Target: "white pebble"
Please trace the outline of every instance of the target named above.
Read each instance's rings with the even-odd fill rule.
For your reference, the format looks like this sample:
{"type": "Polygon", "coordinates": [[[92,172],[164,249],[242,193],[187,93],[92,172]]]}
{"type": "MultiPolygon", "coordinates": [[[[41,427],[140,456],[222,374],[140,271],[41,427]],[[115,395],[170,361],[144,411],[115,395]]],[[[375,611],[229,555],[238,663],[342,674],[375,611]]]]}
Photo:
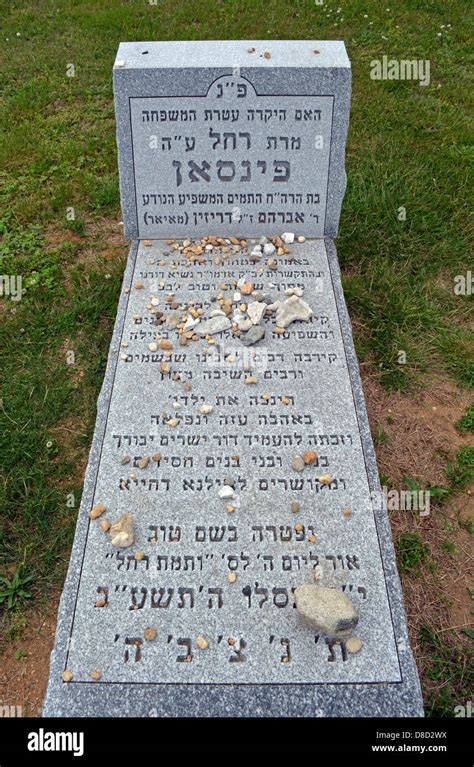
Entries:
{"type": "Polygon", "coordinates": [[[188,317],[184,325],[183,330],[186,331],[193,329],[198,323],[199,325],[199,319],[197,318],[193,318],[192,316],[188,316],[188,317]]]}
{"type": "Polygon", "coordinates": [[[285,244],[292,244],[294,241],[295,237],[294,233],[290,233],[286,232],[288,233],[282,233],[281,238],[285,244]]]}
{"type": "Polygon", "coordinates": [[[225,485],[218,491],[218,494],[221,499],[225,499],[234,497],[234,491],[232,487],[225,485]]]}
{"type": "Polygon", "coordinates": [[[237,286],[239,288],[241,288],[244,284],[251,283],[252,283],[252,279],[250,276],[246,275],[238,279],[237,286]]]}

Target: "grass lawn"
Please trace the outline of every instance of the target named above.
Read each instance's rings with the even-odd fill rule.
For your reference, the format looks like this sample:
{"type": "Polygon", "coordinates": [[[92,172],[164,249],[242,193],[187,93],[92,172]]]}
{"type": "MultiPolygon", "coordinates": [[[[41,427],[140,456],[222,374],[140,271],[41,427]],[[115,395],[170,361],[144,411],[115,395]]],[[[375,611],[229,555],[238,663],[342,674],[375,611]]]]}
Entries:
{"type": "MultiPolygon", "coordinates": [[[[312,0],[173,0],[43,0],[39,1],[0,0],[2,90],[0,275],[21,276],[26,291],[21,301],[0,296],[0,574],[13,596],[3,603],[5,637],[18,630],[26,603],[42,604],[64,578],[81,493],[82,475],[95,421],[95,406],[102,379],[128,245],[121,238],[119,196],[111,70],[118,43],[123,40],[261,38],[344,39],[353,65],[353,93],[347,157],[348,187],[341,220],[338,250],[359,359],[376,372],[379,383],[389,391],[414,392],[435,372],[464,388],[474,386],[473,296],[454,293],[455,277],[468,274],[471,245],[469,223],[472,187],[472,83],[469,78],[469,11],[472,5],[468,0],[328,0],[321,4],[312,0]],[[416,81],[378,81],[370,79],[370,62],[385,55],[395,59],[429,59],[431,83],[424,88],[416,81]]],[[[443,644],[427,630],[423,640],[436,660],[436,673],[451,667],[443,644]]],[[[402,564],[410,573],[411,556],[424,557],[424,545],[409,537],[402,548],[402,564]]],[[[472,408],[460,425],[466,444],[472,443],[472,408]]],[[[446,484],[451,495],[467,484],[448,474],[446,484]]],[[[449,713],[452,700],[429,704],[437,713],[449,713]]],[[[452,695],[463,698],[464,678],[452,695]]],[[[472,467],[472,451],[462,463],[472,467]]]]}

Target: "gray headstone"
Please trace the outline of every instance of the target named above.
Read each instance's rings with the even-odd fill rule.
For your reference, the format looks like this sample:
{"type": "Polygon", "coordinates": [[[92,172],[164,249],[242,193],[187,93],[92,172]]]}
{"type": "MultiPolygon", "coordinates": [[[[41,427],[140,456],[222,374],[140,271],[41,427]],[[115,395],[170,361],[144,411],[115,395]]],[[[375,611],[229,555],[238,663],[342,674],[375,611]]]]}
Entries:
{"type": "Polygon", "coordinates": [[[250,236],[265,235],[274,230],[298,232],[308,237],[336,236],[345,187],[344,152],[349,116],[351,69],[343,42],[307,41],[146,42],[120,44],[114,68],[114,79],[121,194],[125,231],[127,238],[161,238],[213,234],[250,236]]]}
{"type": "MultiPolygon", "coordinates": [[[[249,716],[422,716],[421,690],[409,642],[388,517],[383,502],[334,244],[324,233],[336,234],[345,181],[343,155],[349,108],[350,69],[343,43],[269,42],[121,44],[114,69],[123,208],[128,235],[146,240],[132,243],[102,392],[71,560],[61,603],[44,712],[48,716],[249,716]],[[206,121],[205,110],[222,110],[228,88],[231,94],[226,109],[262,110],[286,110],[290,122],[229,120],[230,132],[251,133],[251,148],[227,152],[237,162],[259,162],[258,148],[268,160],[290,161],[293,196],[302,193],[304,224],[269,218],[268,194],[279,194],[277,210],[297,213],[299,202],[284,207],[278,181],[252,177],[251,194],[261,194],[262,202],[241,203],[241,220],[222,225],[199,214],[223,212],[219,202],[200,202],[203,185],[188,178],[174,189],[171,168],[189,161],[181,140],[194,136],[200,148],[193,161],[209,160],[213,173],[228,149],[208,155],[210,131],[224,132],[223,122],[206,121]],[[248,280],[253,283],[257,301],[285,301],[288,288],[299,288],[313,315],[275,332],[275,313],[264,317],[265,336],[257,342],[258,329],[241,343],[216,313],[218,293],[231,297],[248,280]],[[295,606],[294,589],[309,582],[340,590],[354,604],[360,617],[355,632],[363,647],[353,654],[347,639],[323,636],[302,621],[295,606]],[[192,264],[162,239],[211,235],[269,235],[285,231],[320,237],[289,246],[290,253],[255,263],[250,254],[258,240],[234,247],[230,241],[223,259],[210,251],[200,264],[192,264]],[[212,318],[224,328],[209,341],[196,326],[196,339],[181,347],[174,324],[192,302],[203,308],[201,324],[212,318]],[[106,518],[113,524],[128,512],[134,516],[134,545],[119,550],[99,524],[106,518]],[[302,139],[298,153],[289,148],[281,155],[264,148],[269,136],[302,139]],[[149,154],[145,145],[151,132],[171,139],[171,150],[149,154]],[[313,450],[318,458],[301,472],[291,467],[296,455],[313,450]],[[174,204],[161,199],[143,206],[143,195],[174,195],[174,204]],[[145,224],[143,212],[149,206],[164,223],[145,224]],[[309,147],[317,129],[325,139],[321,153],[309,147]],[[165,326],[153,324],[156,311],[176,317],[165,326]],[[173,341],[172,350],[155,349],[155,336],[173,341]],[[100,503],[108,510],[95,521],[88,514],[100,503]],[[321,118],[296,121],[296,109],[321,118]],[[181,111],[197,113],[185,130],[181,111]],[[163,111],[167,119],[146,119],[142,114],[163,111]],[[221,497],[231,482],[233,498],[221,497]],[[183,226],[178,221],[183,212],[190,217],[183,226]]],[[[204,195],[222,195],[214,175],[204,195]]],[[[222,185],[241,196],[243,182],[222,185]]]]}

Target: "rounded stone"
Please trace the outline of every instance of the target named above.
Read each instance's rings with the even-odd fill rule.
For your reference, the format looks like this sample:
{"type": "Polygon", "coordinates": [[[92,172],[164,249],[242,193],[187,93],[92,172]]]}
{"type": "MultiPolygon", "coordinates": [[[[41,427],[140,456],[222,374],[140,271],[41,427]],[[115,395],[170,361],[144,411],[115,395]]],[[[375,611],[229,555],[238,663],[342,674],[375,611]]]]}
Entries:
{"type": "Polygon", "coordinates": [[[234,492],[233,488],[227,485],[224,485],[218,492],[218,496],[222,499],[226,499],[235,497],[234,496],[234,492]]]}
{"type": "Polygon", "coordinates": [[[323,485],[329,485],[332,483],[333,479],[332,475],[328,474],[323,475],[319,476],[319,482],[323,485]]]}
{"type": "Polygon", "coordinates": [[[96,519],[104,513],[107,509],[105,505],[103,504],[96,504],[92,509],[89,514],[90,519],[96,519]]]}
{"type": "Polygon", "coordinates": [[[296,588],[294,595],[297,609],[304,621],[322,633],[329,636],[346,636],[352,633],[358,622],[358,616],[353,604],[340,590],[326,587],[311,583],[306,583],[296,588]]]}
{"type": "Polygon", "coordinates": [[[300,455],[296,455],[292,460],[292,461],[291,465],[293,469],[300,472],[303,471],[305,464],[303,459],[300,455]]]}
{"type": "Polygon", "coordinates": [[[357,653],[362,649],[363,643],[360,638],[356,636],[351,636],[345,643],[346,648],[348,652],[353,653],[357,653]]]}
{"type": "Polygon", "coordinates": [[[202,635],[199,635],[196,640],[196,642],[197,646],[201,649],[206,649],[209,647],[209,643],[207,639],[202,635]]]}

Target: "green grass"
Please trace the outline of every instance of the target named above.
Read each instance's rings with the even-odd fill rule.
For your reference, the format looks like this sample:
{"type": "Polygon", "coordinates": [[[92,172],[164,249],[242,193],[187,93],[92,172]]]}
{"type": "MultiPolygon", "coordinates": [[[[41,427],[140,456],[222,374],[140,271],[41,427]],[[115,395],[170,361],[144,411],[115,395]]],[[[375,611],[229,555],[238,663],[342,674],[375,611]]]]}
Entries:
{"type": "MultiPolygon", "coordinates": [[[[469,327],[473,297],[454,295],[454,277],[466,273],[472,248],[469,226],[473,182],[468,160],[472,159],[471,134],[468,0],[400,0],[396,4],[367,0],[340,0],[317,5],[311,0],[178,0],[158,0],[156,7],[143,0],[0,0],[2,92],[0,255],[0,275],[21,275],[26,292],[19,303],[0,297],[0,575],[9,581],[16,576],[38,600],[64,577],[82,486],[82,468],[93,430],[96,399],[101,385],[124,263],[124,250],[116,246],[114,259],[106,256],[106,234],[121,219],[111,78],[112,63],[120,40],[250,38],[345,39],[353,65],[353,91],[347,157],[348,188],[343,207],[338,245],[346,296],[354,324],[358,356],[374,365],[384,386],[402,390],[424,382],[426,373],[441,372],[468,386],[474,385],[474,347],[469,327]],[[431,84],[424,89],[415,82],[373,82],[369,76],[371,60],[385,55],[395,58],[423,58],[431,61],[431,84]],[[67,365],[66,351],[74,350],[76,365],[67,365]],[[397,210],[406,206],[406,221],[397,220],[397,210]],[[70,63],[75,66],[75,78],[65,76],[70,63]],[[65,214],[73,206],[75,219],[65,214]]],[[[416,572],[427,558],[422,540],[405,537],[397,549],[403,571],[416,572]]],[[[463,451],[450,468],[450,483],[463,488],[469,475],[470,456],[463,451]]],[[[472,430],[472,412],[460,421],[459,429],[472,430]]],[[[381,430],[376,439],[383,444],[388,436],[381,430]]]]}
{"type": "Polygon", "coordinates": [[[474,479],[474,446],[466,445],[457,451],[454,460],[448,463],[446,472],[452,489],[458,490],[472,483],[474,479]]]}
{"type": "Polygon", "coordinates": [[[0,488],[0,570],[19,565],[33,577],[36,594],[44,594],[64,573],[82,489],[82,481],[75,462],[89,444],[94,422],[95,402],[105,366],[108,342],[114,318],[123,262],[118,257],[109,280],[99,266],[85,270],[77,260],[81,243],[62,242],[57,248],[45,249],[40,226],[22,226],[12,217],[3,227],[9,227],[0,244],[2,274],[21,273],[26,291],[22,301],[8,307],[6,319],[0,323],[0,374],[1,378],[0,429],[1,480],[0,488]],[[74,350],[76,365],[67,364],[67,350],[74,350]],[[69,424],[65,439],[60,427],[69,424]],[[76,499],[73,507],[68,500],[71,493],[76,499]]]}
{"type": "Polygon", "coordinates": [[[19,605],[24,603],[25,600],[30,599],[32,595],[29,589],[30,585],[33,580],[33,576],[24,574],[24,563],[20,563],[16,568],[10,577],[4,576],[0,576],[0,605],[5,605],[10,611],[19,605]]]}
{"type": "Polygon", "coordinates": [[[474,433],[474,401],[466,410],[465,414],[457,421],[456,426],[461,434],[465,434],[474,433]]]}
{"type": "Polygon", "coordinates": [[[373,434],[373,438],[375,446],[380,446],[389,442],[390,438],[389,436],[379,424],[375,430],[373,434]]]}
{"type": "Polygon", "coordinates": [[[407,572],[418,575],[420,571],[420,566],[427,560],[429,552],[428,547],[423,542],[418,533],[404,532],[400,537],[396,546],[397,559],[399,568],[402,573],[407,572]]]}
{"type": "Polygon", "coordinates": [[[431,627],[422,626],[420,630],[420,639],[426,664],[425,674],[431,684],[425,702],[425,708],[427,716],[453,717],[457,706],[467,704],[472,698],[472,692],[474,660],[472,645],[467,647],[457,639],[451,637],[446,634],[438,635],[431,627]]]}
{"type": "Polygon", "coordinates": [[[424,492],[429,493],[430,505],[438,507],[444,506],[452,500],[454,495],[470,484],[474,479],[474,447],[467,445],[457,450],[453,460],[447,461],[445,470],[447,481],[447,485],[436,485],[422,484],[412,477],[404,477],[404,485],[406,489],[412,493],[412,496],[415,500],[420,492],[424,492]]]}

